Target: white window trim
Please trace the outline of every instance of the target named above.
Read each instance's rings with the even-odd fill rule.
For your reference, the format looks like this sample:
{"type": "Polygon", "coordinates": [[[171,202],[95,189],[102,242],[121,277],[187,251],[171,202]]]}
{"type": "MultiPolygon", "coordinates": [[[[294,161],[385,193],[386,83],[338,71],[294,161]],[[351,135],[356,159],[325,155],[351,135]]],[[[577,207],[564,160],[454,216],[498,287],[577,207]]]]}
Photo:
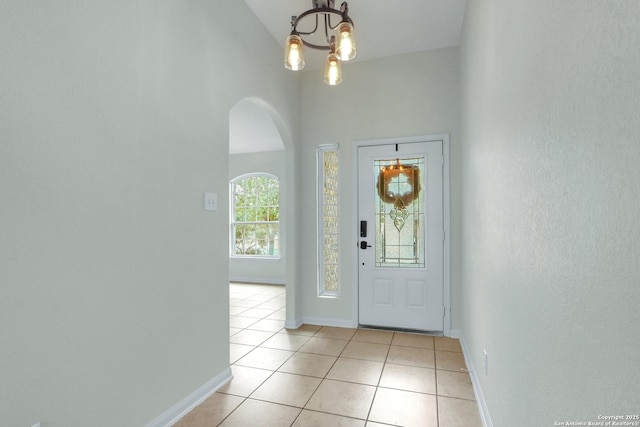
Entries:
{"type": "MultiPolygon", "coordinates": [[[[280,181],[277,176],[267,172],[253,172],[234,177],[229,183],[229,258],[237,260],[247,260],[276,261],[281,259],[281,255],[237,255],[234,253],[235,237],[233,226],[235,222],[235,200],[234,196],[235,194],[234,187],[236,182],[256,176],[265,176],[274,179],[278,182],[279,193],[280,191],[280,181]]],[[[280,236],[280,220],[278,220],[278,236],[280,236]]],[[[279,204],[279,210],[282,208],[279,204]]]]}

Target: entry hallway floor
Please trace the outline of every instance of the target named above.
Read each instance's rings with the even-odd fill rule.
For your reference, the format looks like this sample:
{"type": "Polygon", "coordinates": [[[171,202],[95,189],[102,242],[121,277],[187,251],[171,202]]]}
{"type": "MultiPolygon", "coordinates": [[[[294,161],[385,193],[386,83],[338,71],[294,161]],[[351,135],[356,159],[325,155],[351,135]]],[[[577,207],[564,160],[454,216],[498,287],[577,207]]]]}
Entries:
{"type": "Polygon", "coordinates": [[[458,340],[427,335],[365,329],[355,329],[304,325],[295,330],[284,329],[285,286],[232,283],[230,287],[230,356],[233,379],[177,423],[177,427],[223,426],[252,427],[280,426],[372,427],[395,426],[438,427],[482,427],[470,379],[458,340]]]}

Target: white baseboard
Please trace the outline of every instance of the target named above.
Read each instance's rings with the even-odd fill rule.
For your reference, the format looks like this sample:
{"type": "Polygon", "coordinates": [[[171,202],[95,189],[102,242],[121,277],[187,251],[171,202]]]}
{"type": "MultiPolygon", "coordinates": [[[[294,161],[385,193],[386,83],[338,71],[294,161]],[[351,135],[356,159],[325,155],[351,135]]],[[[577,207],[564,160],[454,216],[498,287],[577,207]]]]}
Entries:
{"type": "Polygon", "coordinates": [[[478,376],[464,338],[462,331],[457,329],[451,329],[451,337],[459,339],[461,344],[466,365],[468,368],[480,414],[484,427],[493,427],[493,425],[486,402],[480,384],[478,376]]]}
{"type": "Polygon", "coordinates": [[[230,277],[229,282],[237,283],[256,284],[280,285],[285,285],[284,280],[276,279],[271,279],[243,277],[230,277]]]}
{"type": "Polygon", "coordinates": [[[304,324],[307,324],[325,326],[335,327],[350,328],[357,328],[358,325],[351,320],[328,318],[306,317],[304,316],[302,320],[304,324]]]}
{"type": "Polygon", "coordinates": [[[287,329],[298,329],[299,327],[303,325],[303,321],[300,319],[296,319],[292,320],[286,320],[284,324],[284,327],[287,329]]]}
{"type": "Polygon", "coordinates": [[[171,426],[177,422],[197,406],[217,391],[221,387],[232,379],[232,375],[231,368],[228,368],[188,395],[179,402],[159,416],[145,425],[145,427],[166,427],[171,426]]]}

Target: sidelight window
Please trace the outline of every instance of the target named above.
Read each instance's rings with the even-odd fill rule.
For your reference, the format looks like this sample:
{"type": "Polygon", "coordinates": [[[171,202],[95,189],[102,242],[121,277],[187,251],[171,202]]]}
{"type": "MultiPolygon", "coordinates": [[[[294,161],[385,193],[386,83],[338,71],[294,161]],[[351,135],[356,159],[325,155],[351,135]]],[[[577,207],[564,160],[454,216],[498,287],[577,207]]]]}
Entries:
{"type": "Polygon", "coordinates": [[[338,145],[322,145],[317,148],[317,181],[318,211],[317,215],[318,237],[318,290],[319,296],[332,297],[338,296],[340,292],[339,261],[339,169],[338,145]]]}

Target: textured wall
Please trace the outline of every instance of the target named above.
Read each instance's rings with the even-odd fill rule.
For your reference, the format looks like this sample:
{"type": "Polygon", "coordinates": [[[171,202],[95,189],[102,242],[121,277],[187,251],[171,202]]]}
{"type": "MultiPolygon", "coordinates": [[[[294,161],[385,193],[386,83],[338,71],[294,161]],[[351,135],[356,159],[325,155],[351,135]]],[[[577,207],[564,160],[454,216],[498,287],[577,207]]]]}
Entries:
{"type": "Polygon", "coordinates": [[[478,372],[495,426],[549,426],[555,421],[596,421],[598,415],[637,413],[640,407],[640,340],[640,273],[640,166],[640,3],[636,1],[554,1],[514,2],[506,0],[479,0],[468,3],[461,47],[462,161],[462,292],[464,296],[464,319],[462,325],[476,368],[482,367],[482,349],[489,353],[489,373],[478,372]]]}
{"type": "MultiPolygon", "coordinates": [[[[317,298],[316,278],[317,264],[316,251],[317,243],[313,232],[305,233],[305,242],[300,246],[301,262],[301,287],[304,315],[308,317],[353,321],[353,286],[352,282],[354,239],[357,235],[356,224],[353,218],[353,182],[352,141],[443,133],[450,133],[452,181],[452,284],[453,326],[455,329],[460,298],[457,288],[458,269],[455,264],[457,246],[458,184],[454,175],[458,169],[459,132],[458,49],[454,47],[419,53],[344,65],[342,85],[330,88],[322,82],[321,70],[304,71],[302,88],[303,122],[301,157],[301,169],[309,172],[315,170],[315,149],[318,144],[340,144],[340,181],[341,219],[340,264],[341,299],[317,298]]],[[[305,173],[301,180],[301,229],[309,231],[316,231],[316,177],[314,173],[305,173]]]]}
{"type": "Polygon", "coordinates": [[[0,267],[0,426],[29,426],[40,420],[43,427],[96,426],[139,426],[151,420],[228,368],[228,199],[220,196],[218,212],[203,212],[203,191],[228,194],[228,112],[237,101],[255,95],[278,110],[285,123],[297,124],[297,81],[281,67],[281,49],[242,1],[227,3],[222,14],[214,2],[96,1],[5,1],[0,2],[0,267]]]}

